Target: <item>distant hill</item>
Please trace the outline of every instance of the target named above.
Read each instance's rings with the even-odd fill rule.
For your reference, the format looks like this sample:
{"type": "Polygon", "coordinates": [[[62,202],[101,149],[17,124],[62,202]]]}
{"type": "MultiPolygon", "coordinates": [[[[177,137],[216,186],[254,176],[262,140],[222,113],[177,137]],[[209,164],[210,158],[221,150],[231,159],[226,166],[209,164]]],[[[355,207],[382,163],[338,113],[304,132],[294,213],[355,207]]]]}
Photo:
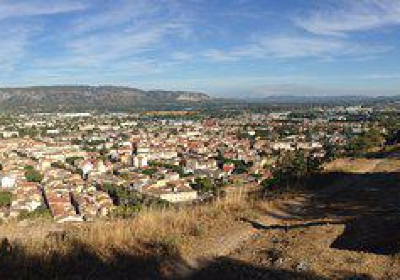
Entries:
{"type": "Polygon", "coordinates": [[[400,101],[400,95],[388,96],[374,96],[352,95],[336,95],[318,96],[296,95],[271,95],[269,96],[251,99],[247,99],[248,102],[263,103],[351,103],[374,102],[391,102],[400,101]]]}
{"type": "Polygon", "coordinates": [[[209,100],[209,96],[203,93],[190,92],[184,91],[173,91],[155,90],[147,91],[135,88],[111,86],[36,86],[38,87],[15,88],[0,88],[0,109],[13,111],[17,110],[26,111],[44,111],[67,110],[99,109],[103,110],[124,109],[135,108],[143,106],[162,106],[170,104],[187,104],[196,103],[209,100]]]}
{"type": "Polygon", "coordinates": [[[392,96],[376,96],[378,97],[350,95],[344,96],[310,96],[288,95],[274,95],[257,98],[211,98],[208,94],[187,91],[143,90],[135,88],[114,86],[38,86],[34,87],[12,88],[0,88],[0,111],[37,112],[72,111],[93,110],[106,111],[135,109],[158,110],[175,110],[203,108],[245,108],[261,106],[291,105],[300,106],[307,104],[373,105],[390,103],[395,104],[400,103],[400,95],[392,96]]]}

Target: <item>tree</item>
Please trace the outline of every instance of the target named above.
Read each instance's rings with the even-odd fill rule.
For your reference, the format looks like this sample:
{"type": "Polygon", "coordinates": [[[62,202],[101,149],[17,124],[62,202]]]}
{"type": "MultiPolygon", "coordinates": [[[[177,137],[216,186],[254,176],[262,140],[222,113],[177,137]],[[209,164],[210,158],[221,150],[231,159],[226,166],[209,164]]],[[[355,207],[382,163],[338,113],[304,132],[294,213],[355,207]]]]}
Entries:
{"type": "Polygon", "coordinates": [[[292,188],[303,185],[306,180],[311,176],[319,171],[322,161],[315,157],[307,154],[303,150],[298,150],[293,153],[288,153],[279,158],[275,166],[272,171],[272,178],[265,180],[261,183],[266,191],[271,189],[280,188],[278,189],[287,188],[285,189],[292,188]]]}
{"type": "Polygon", "coordinates": [[[50,210],[44,205],[40,205],[39,207],[34,210],[35,211],[30,212],[26,210],[21,211],[19,217],[17,217],[21,220],[28,219],[36,219],[40,218],[45,219],[51,219],[52,217],[50,210]]]}
{"type": "Polygon", "coordinates": [[[64,163],[60,162],[54,162],[50,164],[52,165],[51,166],[55,168],[62,169],[66,169],[66,167],[64,163]]]}
{"type": "Polygon", "coordinates": [[[11,205],[11,200],[12,196],[11,192],[0,192],[0,208],[2,207],[6,207],[10,205],[11,205]]]}
{"type": "Polygon", "coordinates": [[[386,115],[378,117],[381,126],[385,128],[386,132],[385,138],[387,146],[388,145],[393,145],[399,143],[400,143],[400,122],[399,118],[397,114],[389,114],[391,115],[386,115]]]}
{"type": "Polygon", "coordinates": [[[215,189],[214,185],[212,181],[209,177],[202,178],[198,177],[200,178],[196,178],[195,182],[195,188],[202,193],[207,193],[215,190],[215,189]]]}
{"type": "Polygon", "coordinates": [[[150,168],[142,170],[142,174],[144,174],[150,176],[154,175],[157,171],[157,169],[155,168],[150,168]]]}
{"type": "Polygon", "coordinates": [[[25,171],[29,171],[34,170],[34,167],[31,165],[26,165],[24,168],[25,171]]]}
{"type": "Polygon", "coordinates": [[[375,129],[371,129],[368,131],[364,132],[350,141],[347,146],[347,151],[350,156],[354,156],[357,157],[365,155],[369,150],[375,147],[380,147],[382,144],[384,140],[383,136],[380,132],[375,129]]]}
{"type": "Polygon", "coordinates": [[[323,144],[323,148],[325,152],[325,160],[329,162],[335,159],[337,155],[336,147],[328,141],[327,141],[323,144]]]}
{"type": "Polygon", "coordinates": [[[100,155],[105,156],[109,154],[109,150],[103,145],[101,149],[99,151],[100,155]]]}
{"type": "Polygon", "coordinates": [[[34,169],[30,169],[25,171],[25,176],[28,182],[32,182],[39,183],[43,180],[44,176],[43,174],[38,171],[34,169]]]}
{"type": "Polygon", "coordinates": [[[84,159],[81,157],[67,157],[66,160],[67,163],[71,165],[74,165],[74,162],[79,159],[84,159]]]}

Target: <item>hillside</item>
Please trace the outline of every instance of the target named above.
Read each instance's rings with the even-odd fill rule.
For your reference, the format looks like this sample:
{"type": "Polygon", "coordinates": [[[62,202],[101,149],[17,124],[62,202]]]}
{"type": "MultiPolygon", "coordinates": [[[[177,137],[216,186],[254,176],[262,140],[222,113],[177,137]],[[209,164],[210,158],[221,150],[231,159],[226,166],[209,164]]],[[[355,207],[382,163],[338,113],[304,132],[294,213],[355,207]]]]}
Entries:
{"type": "Polygon", "coordinates": [[[0,226],[0,279],[175,279],[179,278],[192,279],[399,279],[400,275],[400,210],[398,202],[400,195],[399,174],[400,160],[396,157],[361,159],[341,159],[327,166],[322,174],[325,184],[314,188],[274,195],[262,200],[248,201],[238,198],[218,201],[210,205],[197,206],[192,209],[170,209],[145,211],[135,219],[104,221],[80,225],[55,225],[48,222],[30,222],[0,226]]]}
{"type": "Polygon", "coordinates": [[[9,88],[0,88],[0,108],[4,110],[43,111],[68,110],[99,109],[107,110],[118,109],[128,109],[133,107],[148,106],[160,106],[187,104],[210,100],[209,96],[203,93],[199,93],[182,91],[170,91],[156,90],[146,91],[139,89],[126,87],[104,86],[49,86],[45,87],[9,88]]]}

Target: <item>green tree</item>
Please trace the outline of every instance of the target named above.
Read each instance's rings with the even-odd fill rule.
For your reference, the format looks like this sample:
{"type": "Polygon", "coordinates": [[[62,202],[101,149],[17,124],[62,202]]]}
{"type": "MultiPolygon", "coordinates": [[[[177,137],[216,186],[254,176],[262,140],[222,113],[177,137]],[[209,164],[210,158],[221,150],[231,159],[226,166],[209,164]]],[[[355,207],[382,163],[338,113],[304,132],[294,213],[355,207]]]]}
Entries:
{"type": "Polygon", "coordinates": [[[68,157],[67,159],[66,157],[66,162],[71,165],[74,165],[74,162],[79,159],[84,159],[81,157],[68,157]]]}
{"type": "Polygon", "coordinates": [[[2,207],[6,207],[12,204],[11,203],[12,196],[11,192],[3,191],[1,192],[0,193],[0,208],[2,207]]]}
{"type": "Polygon", "coordinates": [[[323,143],[323,148],[325,152],[325,157],[324,159],[328,162],[333,161],[337,156],[337,151],[335,145],[331,144],[329,141],[325,141],[324,145],[323,143]]]}
{"type": "Polygon", "coordinates": [[[150,176],[154,175],[157,171],[157,169],[155,168],[150,168],[142,170],[142,174],[144,174],[150,176]]]}
{"type": "Polygon", "coordinates": [[[320,167],[322,163],[322,161],[315,157],[307,154],[300,150],[290,153],[284,155],[279,158],[275,166],[272,171],[272,178],[263,181],[262,185],[266,191],[272,188],[285,189],[294,188],[299,186],[303,186],[305,181],[311,176],[316,173],[320,171],[320,167]]]}
{"type": "Polygon", "coordinates": [[[384,140],[383,136],[378,130],[374,129],[370,129],[369,131],[364,132],[350,141],[347,146],[346,149],[348,153],[349,156],[356,156],[354,157],[364,156],[370,149],[381,146],[384,140]]]}
{"type": "Polygon", "coordinates": [[[44,176],[43,174],[38,171],[34,169],[30,169],[25,171],[25,176],[28,182],[34,182],[39,183],[43,180],[44,176]]]}
{"type": "Polygon", "coordinates": [[[203,193],[207,193],[215,190],[215,187],[212,181],[209,177],[201,178],[199,177],[195,179],[195,187],[199,192],[203,193]]]}

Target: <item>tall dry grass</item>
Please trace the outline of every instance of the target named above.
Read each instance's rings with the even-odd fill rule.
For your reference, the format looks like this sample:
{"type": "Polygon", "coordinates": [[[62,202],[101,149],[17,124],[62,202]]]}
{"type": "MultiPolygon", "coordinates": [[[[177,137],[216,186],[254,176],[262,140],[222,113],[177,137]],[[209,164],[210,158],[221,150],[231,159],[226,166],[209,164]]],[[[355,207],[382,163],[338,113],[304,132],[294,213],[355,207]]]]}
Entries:
{"type": "Polygon", "coordinates": [[[211,204],[195,206],[187,208],[147,209],[134,218],[122,220],[99,220],[91,223],[77,224],[55,225],[49,221],[43,221],[36,224],[21,226],[11,223],[0,227],[0,240],[4,240],[0,247],[0,254],[7,257],[0,261],[0,266],[8,267],[18,265],[28,273],[31,266],[39,267],[45,272],[58,277],[58,272],[64,263],[75,263],[76,259],[91,259],[103,264],[115,262],[117,256],[153,257],[159,258],[179,256],[193,240],[199,239],[219,230],[229,228],[244,213],[249,206],[249,202],[239,198],[222,199],[211,204]]]}

